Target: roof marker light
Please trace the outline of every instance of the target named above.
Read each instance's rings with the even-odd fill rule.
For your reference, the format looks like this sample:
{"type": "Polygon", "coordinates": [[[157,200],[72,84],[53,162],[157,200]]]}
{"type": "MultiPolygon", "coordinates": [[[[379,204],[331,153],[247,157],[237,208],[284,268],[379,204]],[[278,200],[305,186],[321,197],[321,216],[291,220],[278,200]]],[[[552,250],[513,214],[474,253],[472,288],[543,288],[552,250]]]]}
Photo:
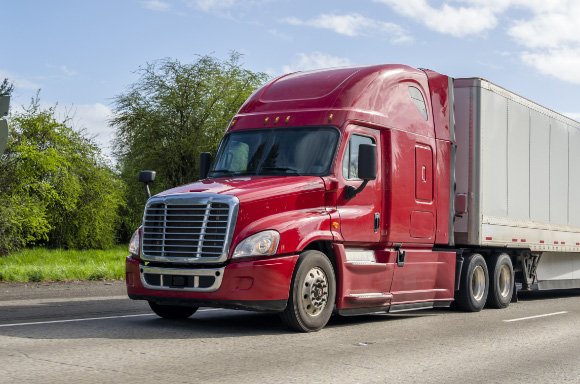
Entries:
{"type": "Polygon", "coordinates": [[[286,116],[285,121],[286,124],[288,124],[290,119],[290,116],[286,116]]]}
{"type": "Polygon", "coordinates": [[[279,116],[275,118],[274,124],[277,124],[279,122],[280,118],[279,116]]]}
{"type": "Polygon", "coordinates": [[[331,113],[330,115],[329,113],[328,119],[328,123],[331,123],[334,117],[335,116],[331,113]]]}

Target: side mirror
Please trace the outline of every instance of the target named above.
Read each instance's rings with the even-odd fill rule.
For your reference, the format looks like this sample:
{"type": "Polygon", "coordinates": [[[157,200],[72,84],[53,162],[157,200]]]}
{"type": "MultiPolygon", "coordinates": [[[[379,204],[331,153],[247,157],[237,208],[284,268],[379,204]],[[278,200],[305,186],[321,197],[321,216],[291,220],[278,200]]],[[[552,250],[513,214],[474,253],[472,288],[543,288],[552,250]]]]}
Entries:
{"type": "Polygon", "coordinates": [[[149,185],[150,184],[154,182],[156,174],[156,172],[151,170],[146,170],[144,171],[140,171],[139,174],[138,180],[143,183],[145,184],[145,188],[146,192],[148,198],[152,197],[151,196],[149,185]]]}
{"type": "Polygon", "coordinates": [[[345,194],[347,199],[352,199],[364,189],[370,180],[375,180],[377,171],[376,160],[376,145],[372,144],[359,144],[358,165],[358,177],[363,180],[360,186],[357,188],[350,186],[345,187],[345,194]]]}
{"type": "Polygon", "coordinates": [[[376,145],[372,144],[359,144],[358,170],[358,177],[363,180],[375,180],[377,171],[376,162],[376,145]]]}
{"type": "Polygon", "coordinates": [[[200,154],[200,179],[204,179],[208,176],[211,165],[212,157],[211,153],[207,152],[204,152],[200,154]]]}

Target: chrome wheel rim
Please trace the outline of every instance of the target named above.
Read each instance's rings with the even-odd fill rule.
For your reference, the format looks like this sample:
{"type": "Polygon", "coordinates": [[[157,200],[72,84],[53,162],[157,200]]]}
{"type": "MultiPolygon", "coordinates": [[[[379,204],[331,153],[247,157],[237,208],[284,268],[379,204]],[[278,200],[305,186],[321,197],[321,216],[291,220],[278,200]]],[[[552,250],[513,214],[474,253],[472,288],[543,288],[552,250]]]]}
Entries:
{"type": "Polygon", "coordinates": [[[318,267],[313,267],[306,275],[302,285],[302,299],[301,301],[303,310],[309,315],[314,317],[320,315],[327,304],[328,300],[328,278],[322,269],[318,267]]]}
{"type": "Polygon", "coordinates": [[[499,289],[500,295],[504,298],[508,296],[510,290],[512,285],[511,271],[508,265],[505,264],[501,266],[498,279],[499,289]]]}
{"type": "Polygon", "coordinates": [[[476,301],[481,301],[484,295],[485,291],[485,274],[484,270],[482,266],[478,265],[475,268],[472,275],[471,284],[472,291],[473,297],[476,301]]]}

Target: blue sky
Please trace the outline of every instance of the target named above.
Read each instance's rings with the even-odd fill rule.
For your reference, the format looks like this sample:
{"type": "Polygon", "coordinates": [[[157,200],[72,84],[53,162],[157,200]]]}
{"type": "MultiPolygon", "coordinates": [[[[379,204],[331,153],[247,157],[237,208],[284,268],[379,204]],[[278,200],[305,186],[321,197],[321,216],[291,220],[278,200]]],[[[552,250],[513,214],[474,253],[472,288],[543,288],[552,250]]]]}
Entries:
{"type": "Polygon", "coordinates": [[[580,1],[574,0],[309,0],[87,0],[17,1],[1,0],[3,38],[0,53],[0,79],[7,77],[16,84],[12,107],[27,103],[40,87],[42,104],[58,106],[59,113],[72,115],[74,125],[87,130],[108,153],[112,129],[106,124],[111,115],[112,99],[137,79],[136,70],[145,63],[168,57],[191,63],[198,54],[211,54],[225,59],[231,49],[241,52],[247,69],[266,72],[274,76],[290,71],[336,66],[387,63],[401,63],[435,70],[454,77],[483,77],[557,111],[580,120],[580,1]]]}

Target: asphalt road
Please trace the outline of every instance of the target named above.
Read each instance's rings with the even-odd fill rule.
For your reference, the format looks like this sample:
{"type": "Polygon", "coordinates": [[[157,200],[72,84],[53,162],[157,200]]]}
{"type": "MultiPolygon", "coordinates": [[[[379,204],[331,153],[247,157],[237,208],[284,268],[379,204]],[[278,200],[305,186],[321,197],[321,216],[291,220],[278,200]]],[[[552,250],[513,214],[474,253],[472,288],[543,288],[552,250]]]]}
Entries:
{"type": "Polygon", "coordinates": [[[239,311],[202,309],[190,319],[183,321],[167,321],[151,315],[145,303],[125,299],[122,283],[68,285],[10,286],[0,284],[0,383],[352,383],[580,383],[580,290],[528,295],[505,310],[487,310],[474,314],[441,310],[421,311],[400,315],[377,315],[332,319],[325,330],[310,334],[297,334],[285,330],[276,316],[239,311]]]}

